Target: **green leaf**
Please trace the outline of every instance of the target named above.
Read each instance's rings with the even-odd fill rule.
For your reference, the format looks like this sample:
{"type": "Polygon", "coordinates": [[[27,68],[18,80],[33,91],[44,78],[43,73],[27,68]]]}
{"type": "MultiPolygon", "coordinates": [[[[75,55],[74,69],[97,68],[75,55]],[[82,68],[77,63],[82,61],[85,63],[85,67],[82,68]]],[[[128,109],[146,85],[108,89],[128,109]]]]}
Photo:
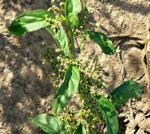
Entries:
{"type": "Polygon", "coordinates": [[[67,16],[68,14],[73,12],[77,14],[81,12],[82,8],[82,4],[80,0],[66,0],[66,12],[67,16]]]}
{"type": "Polygon", "coordinates": [[[35,31],[39,29],[50,25],[49,21],[48,23],[45,17],[46,15],[49,18],[54,18],[54,16],[52,14],[45,10],[33,10],[35,11],[28,12],[23,14],[19,16],[12,22],[8,28],[8,29],[10,32],[11,33],[15,35],[21,35],[27,32],[30,32],[35,31]]]}
{"type": "Polygon", "coordinates": [[[143,89],[143,85],[140,84],[134,81],[130,81],[132,80],[128,81],[125,82],[121,85],[112,91],[109,96],[111,99],[114,105],[117,107],[127,102],[129,100],[127,99],[133,98],[140,97],[142,93],[143,89]]]}
{"type": "Polygon", "coordinates": [[[72,133],[75,134],[86,134],[86,130],[84,126],[81,124],[80,124],[78,128],[72,133]]]}
{"type": "Polygon", "coordinates": [[[99,45],[104,53],[108,55],[115,54],[116,52],[116,50],[111,40],[109,39],[108,38],[105,34],[99,32],[89,31],[88,33],[91,39],[92,40],[99,45]]]}
{"type": "Polygon", "coordinates": [[[69,24],[76,27],[79,25],[79,20],[78,15],[77,15],[74,13],[70,13],[67,17],[68,21],[69,19],[69,24]]]}
{"type": "Polygon", "coordinates": [[[107,133],[110,134],[117,134],[118,132],[119,125],[118,124],[118,115],[114,106],[107,98],[99,96],[96,96],[96,100],[99,105],[101,112],[106,124],[107,128],[107,133]]]}
{"type": "Polygon", "coordinates": [[[63,28],[64,27],[60,27],[60,28],[57,33],[57,38],[61,48],[64,52],[65,54],[65,56],[69,56],[69,50],[68,39],[66,33],[63,28]]]}
{"type": "Polygon", "coordinates": [[[82,9],[82,4],[80,0],[66,0],[66,17],[68,21],[69,24],[73,26],[78,26],[79,22],[78,15],[81,11],[82,9]]]}
{"type": "Polygon", "coordinates": [[[69,56],[69,48],[67,35],[62,26],[60,28],[59,27],[57,32],[55,32],[53,31],[49,25],[47,28],[46,26],[46,29],[55,40],[57,44],[63,51],[65,55],[65,56],[69,56]]]}
{"type": "Polygon", "coordinates": [[[77,66],[71,65],[70,66],[67,71],[65,77],[64,81],[56,94],[55,98],[52,105],[53,105],[53,107],[54,111],[58,113],[62,111],[62,110],[68,103],[74,94],[77,90],[79,84],[80,76],[79,71],[77,66]]]}
{"type": "Polygon", "coordinates": [[[55,115],[49,114],[40,114],[38,115],[31,120],[34,124],[38,126],[45,132],[49,134],[71,134],[66,130],[65,126],[68,125],[67,122],[64,121],[60,119],[61,118],[55,115]]]}

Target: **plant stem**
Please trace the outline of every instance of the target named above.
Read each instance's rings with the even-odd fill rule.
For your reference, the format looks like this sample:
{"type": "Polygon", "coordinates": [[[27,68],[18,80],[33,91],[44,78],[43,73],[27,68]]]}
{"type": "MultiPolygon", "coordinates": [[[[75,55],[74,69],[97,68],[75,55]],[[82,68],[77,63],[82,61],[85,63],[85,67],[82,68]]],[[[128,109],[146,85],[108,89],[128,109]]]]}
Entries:
{"type": "MultiPolygon", "coordinates": [[[[67,20],[66,23],[66,32],[68,37],[68,41],[70,50],[70,57],[73,59],[75,59],[75,50],[74,39],[74,35],[72,29],[72,28],[68,22],[67,20]]],[[[67,5],[66,7],[67,3],[67,0],[65,2],[65,16],[67,19],[67,5]]]]}
{"type": "Polygon", "coordinates": [[[84,9],[86,8],[86,0],[82,0],[82,4],[84,9]]]}
{"type": "Polygon", "coordinates": [[[74,37],[72,29],[69,25],[68,27],[68,33],[69,43],[71,52],[71,56],[74,60],[75,58],[75,50],[74,41],[74,37]]]}

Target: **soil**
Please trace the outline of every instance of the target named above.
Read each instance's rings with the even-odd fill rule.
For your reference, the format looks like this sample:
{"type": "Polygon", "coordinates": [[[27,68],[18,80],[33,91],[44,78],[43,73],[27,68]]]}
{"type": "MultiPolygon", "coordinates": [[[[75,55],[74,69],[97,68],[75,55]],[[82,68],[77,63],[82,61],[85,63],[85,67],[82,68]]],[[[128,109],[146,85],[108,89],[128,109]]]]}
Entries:
{"type": "MultiPolygon", "coordinates": [[[[13,36],[8,32],[7,27],[16,16],[27,11],[38,9],[48,9],[50,1],[44,0],[1,0],[0,3],[0,134],[45,134],[41,130],[30,123],[30,119],[39,113],[49,113],[51,109],[51,102],[53,94],[51,91],[50,79],[47,77],[50,72],[50,65],[47,63],[43,65],[40,59],[43,52],[40,46],[43,41],[45,41],[53,47],[55,47],[54,41],[49,36],[45,30],[41,30],[18,37],[13,36]]],[[[102,1],[98,0],[88,0],[87,2],[89,9],[92,13],[93,19],[98,27],[98,31],[105,33],[109,36],[119,36],[123,34],[141,37],[145,41],[146,34],[150,26],[149,24],[150,20],[150,0],[106,0],[102,1]]],[[[101,49],[93,43],[89,41],[87,43],[88,48],[86,48],[86,52],[91,54],[95,53],[99,55],[101,64],[104,68],[106,72],[104,78],[109,83],[108,92],[127,80],[135,80],[147,87],[147,80],[145,76],[145,71],[143,65],[144,59],[141,58],[144,45],[139,45],[136,40],[126,38],[120,39],[114,40],[115,43],[121,51],[121,52],[110,57],[101,53],[101,49]]],[[[144,95],[140,98],[130,100],[126,105],[119,109],[120,134],[150,134],[150,104],[148,99],[150,96],[144,95]]]]}

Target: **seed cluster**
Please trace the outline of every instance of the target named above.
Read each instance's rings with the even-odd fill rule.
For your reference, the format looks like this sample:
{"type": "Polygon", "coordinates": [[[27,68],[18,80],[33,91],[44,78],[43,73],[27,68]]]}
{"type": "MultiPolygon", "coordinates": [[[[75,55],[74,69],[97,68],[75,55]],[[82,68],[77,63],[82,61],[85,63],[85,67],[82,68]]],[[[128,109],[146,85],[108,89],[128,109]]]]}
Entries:
{"type": "Polygon", "coordinates": [[[58,114],[63,118],[61,119],[68,121],[70,125],[66,127],[68,128],[66,129],[75,129],[80,123],[84,124],[87,128],[92,128],[92,129],[96,128],[97,124],[101,124],[102,122],[101,113],[97,103],[96,102],[94,98],[94,96],[98,94],[102,94],[103,90],[106,86],[107,85],[103,79],[102,80],[102,75],[103,73],[102,68],[98,62],[98,58],[88,58],[91,60],[86,59],[82,60],[78,58],[77,59],[76,61],[73,60],[63,56],[63,54],[61,50],[60,49],[56,49],[55,51],[45,45],[42,45],[43,49],[45,50],[45,54],[43,56],[42,61],[45,62],[49,62],[51,65],[51,69],[52,73],[49,76],[52,82],[51,82],[54,88],[58,89],[62,83],[65,73],[67,69],[70,64],[74,64],[78,66],[80,70],[80,81],[78,89],[79,96],[81,101],[80,108],[78,111],[74,106],[69,105],[64,109],[62,113],[58,114]]]}

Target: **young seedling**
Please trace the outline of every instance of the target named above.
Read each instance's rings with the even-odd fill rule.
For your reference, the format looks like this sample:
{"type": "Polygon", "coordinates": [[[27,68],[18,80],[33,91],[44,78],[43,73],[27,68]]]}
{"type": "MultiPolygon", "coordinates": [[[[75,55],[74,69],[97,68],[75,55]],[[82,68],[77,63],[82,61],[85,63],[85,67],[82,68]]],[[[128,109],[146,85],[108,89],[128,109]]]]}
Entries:
{"type": "MultiPolygon", "coordinates": [[[[85,76],[85,71],[86,67],[77,60],[77,55],[75,47],[76,44],[75,39],[79,37],[83,37],[88,36],[92,40],[99,45],[103,52],[108,55],[116,54],[116,49],[111,40],[107,38],[105,34],[99,32],[95,32],[94,29],[93,24],[90,23],[88,19],[88,10],[86,7],[86,2],[83,0],[57,0],[57,6],[53,6],[47,10],[36,10],[29,12],[23,14],[19,16],[12,22],[8,28],[9,32],[17,36],[43,28],[45,28],[50,34],[63,54],[56,59],[59,61],[64,62],[64,67],[63,72],[66,68],[66,72],[63,81],[58,89],[54,99],[52,103],[53,110],[55,114],[40,114],[33,118],[32,122],[38,126],[44,131],[49,134],[93,134],[101,131],[96,129],[91,125],[93,121],[94,122],[103,120],[107,127],[107,134],[117,134],[119,127],[118,120],[118,116],[116,108],[125,103],[131,98],[139,97],[142,93],[143,86],[135,81],[127,81],[117,88],[112,91],[107,97],[102,96],[100,92],[96,91],[95,86],[97,89],[101,82],[100,78],[96,76],[92,71],[89,76],[85,76]],[[88,109],[92,110],[88,113],[92,116],[91,122],[86,123],[80,118],[75,121],[70,123],[77,122],[75,127],[68,127],[70,122],[69,122],[60,116],[65,107],[67,106],[71,99],[77,91],[78,91],[82,105],[83,106],[79,112],[86,121],[88,109]]],[[[74,118],[73,114],[71,118],[74,118]]]]}

